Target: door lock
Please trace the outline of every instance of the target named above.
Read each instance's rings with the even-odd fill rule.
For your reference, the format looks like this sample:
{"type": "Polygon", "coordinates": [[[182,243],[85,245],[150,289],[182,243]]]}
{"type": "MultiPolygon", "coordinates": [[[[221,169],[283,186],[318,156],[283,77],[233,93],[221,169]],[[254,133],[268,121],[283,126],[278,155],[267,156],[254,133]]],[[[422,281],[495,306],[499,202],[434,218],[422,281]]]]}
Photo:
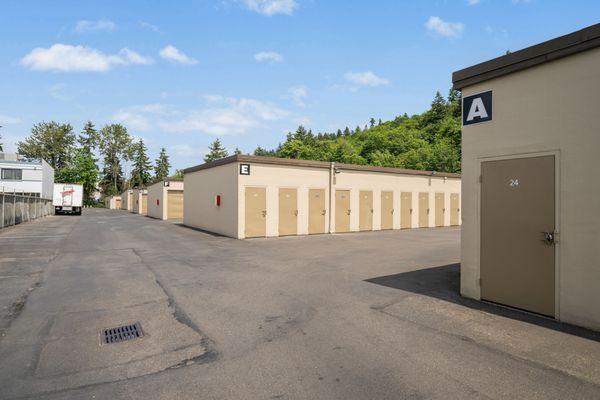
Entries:
{"type": "Polygon", "coordinates": [[[543,239],[540,240],[549,246],[556,244],[555,243],[555,232],[544,232],[540,232],[543,234],[543,239]]]}
{"type": "Polygon", "coordinates": [[[262,211],[262,216],[265,217],[266,217],[267,213],[267,211],[265,210],[262,211]]]}

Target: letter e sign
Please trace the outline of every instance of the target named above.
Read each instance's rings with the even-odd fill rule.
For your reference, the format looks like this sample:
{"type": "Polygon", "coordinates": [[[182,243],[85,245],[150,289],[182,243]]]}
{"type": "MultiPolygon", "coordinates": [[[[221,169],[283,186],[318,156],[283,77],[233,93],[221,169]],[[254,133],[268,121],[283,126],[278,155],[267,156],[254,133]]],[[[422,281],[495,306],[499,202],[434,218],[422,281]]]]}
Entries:
{"type": "Polygon", "coordinates": [[[240,164],[239,167],[239,174],[242,175],[250,175],[250,164],[240,164]]]}
{"type": "Polygon", "coordinates": [[[463,125],[469,125],[492,120],[492,90],[478,94],[469,96],[463,98],[462,119],[463,125]]]}

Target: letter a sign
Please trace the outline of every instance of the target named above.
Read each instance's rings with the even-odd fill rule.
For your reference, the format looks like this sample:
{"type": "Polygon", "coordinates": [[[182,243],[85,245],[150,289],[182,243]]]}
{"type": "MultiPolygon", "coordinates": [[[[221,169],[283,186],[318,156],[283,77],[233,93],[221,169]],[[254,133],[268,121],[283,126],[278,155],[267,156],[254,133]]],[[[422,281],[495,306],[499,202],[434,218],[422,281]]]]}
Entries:
{"type": "Polygon", "coordinates": [[[469,125],[492,120],[492,91],[489,91],[466,97],[463,98],[462,119],[463,125],[469,125]]]}

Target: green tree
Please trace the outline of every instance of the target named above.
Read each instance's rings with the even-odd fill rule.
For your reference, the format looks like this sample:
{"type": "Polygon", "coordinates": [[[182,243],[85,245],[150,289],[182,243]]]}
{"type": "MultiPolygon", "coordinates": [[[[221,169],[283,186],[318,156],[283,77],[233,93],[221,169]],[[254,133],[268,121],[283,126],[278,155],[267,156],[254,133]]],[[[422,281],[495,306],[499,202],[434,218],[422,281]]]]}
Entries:
{"type": "Polygon", "coordinates": [[[376,122],[377,121],[373,118],[371,118],[369,122],[369,127],[372,128],[375,126],[376,122]]]}
{"type": "Polygon", "coordinates": [[[243,154],[241,150],[237,147],[236,147],[234,151],[235,156],[236,155],[240,155],[243,154]]]}
{"type": "Polygon", "coordinates": [[[87,152],[90,153],[97,149],[99,145],[100,137],[92,122],[88,120],[78,138],[78,142],[82,149],[87,152]]]}
{"type": "Polygon", "coordinates": [[[42,122],[34,125],[31,131],[31,135],[21,142],[17,144],[18,153],[27,158],[34,159],[42,159],[49,163],[55,170],[58,174],[64,168],[69,166],[74,149],[76,137],[70,124],[62,124],[53,121],[49,122],[42,122]]]}
{"type": "Polygon", "coordinates": [[[162,148],[156,161],[154,169],[155,171],[155,177],[158,179],[162,179],[168,176],[171,166],[169,161],[169,157],[166,152],[166,148],[162,148]]]}
{"type": "Polygon", "coordinates": [[[111,124],[103,127],[100,131],[100,138],[99,145],[100,151],[103,156],[103,178],[101,183],[103,190],[106,195],[112,195],[119,194],[123,188],[124,179],[122,168],[122,162],[130,159],[132,139],[125,127],[119,124],[111,124]]]}
{"type": "Polygon", "coordinates": [[[209,148],[209,152],[205,155],[204,160],[206,162],[210,162],[218,159],[223,158],[228,156],[228,152],[224,147],[219,139],[217,138],[210,144],[209,148]]]}
{"type": "Polygon", "coordinates": [[[184,178],[184,174],[183,170],[179,169],[178,168],[175,172],[174,177],[179,178],[184,178]]]}
{"type": "Polygon", "coordinates": [[[95,159],[91,153],[84,148],[75,149],[71,165],[59,171],[57,175],[55,175],[55,181],[67,183],[75,183],[83,185],[84,199],[84,205],[90,205],[94,202],[93,197],[99,177],[99,171],[95,159]]]}
{"type": "Polygon", "coordinates": [[[137,143],[133,145],[132,154],[132,168],[130,183],[132,187],[144,187],[150,182],[151,178],[150,171],[152,167],[150,160],[147,154],[147,149],[142,139],[140,139],[137,143]]]}

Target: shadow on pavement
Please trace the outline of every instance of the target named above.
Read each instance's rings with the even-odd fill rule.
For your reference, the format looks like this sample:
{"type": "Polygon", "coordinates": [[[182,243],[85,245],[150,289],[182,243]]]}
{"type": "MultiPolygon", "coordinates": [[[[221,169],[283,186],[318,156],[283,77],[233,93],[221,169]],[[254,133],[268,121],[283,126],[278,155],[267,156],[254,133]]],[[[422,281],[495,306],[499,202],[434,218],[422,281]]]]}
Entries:
{"type": "Polygon", "coordinates": [[[364,281],[376,284],[436,298],[474,309],[528,323],[591,340],[600,342],[600,333],[591,330],[560,322],[551,319],[515,309],[508,308],[491,303],[460,297],[460,263],[441,266],[428,268],[402,273],[372,278],[364,281]]]}

